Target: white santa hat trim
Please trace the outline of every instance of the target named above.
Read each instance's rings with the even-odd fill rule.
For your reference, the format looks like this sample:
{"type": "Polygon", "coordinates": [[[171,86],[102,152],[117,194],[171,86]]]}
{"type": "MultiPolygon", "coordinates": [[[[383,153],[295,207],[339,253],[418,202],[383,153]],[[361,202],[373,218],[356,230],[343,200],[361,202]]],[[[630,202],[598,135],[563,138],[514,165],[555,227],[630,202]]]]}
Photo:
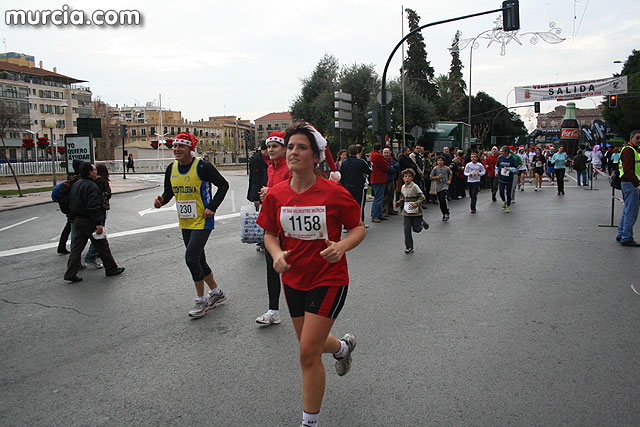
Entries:
{"type": "Polygon", "coordinates": [[[173,144],[181,144],[185,145],[192,146],[192,141],[183,139],[174,139],[173,142],[173,144]]]}
{"type": "Polygon", "coordinates": [[[275,136],[271,136],[266,139],[265,143],[274,142],[278,143],[282,145],[285,145],[284,139],[280,137],[273,135],[275,136]]]}
{"type": "Polygon", "coordinates": [[[313,134],[317,145],[319,150],[319,162],[325,161],[325,151],[327,147],[327,142],[325,138],[310,124],[306,124],[305,127],[307,129],[313,134]]]}

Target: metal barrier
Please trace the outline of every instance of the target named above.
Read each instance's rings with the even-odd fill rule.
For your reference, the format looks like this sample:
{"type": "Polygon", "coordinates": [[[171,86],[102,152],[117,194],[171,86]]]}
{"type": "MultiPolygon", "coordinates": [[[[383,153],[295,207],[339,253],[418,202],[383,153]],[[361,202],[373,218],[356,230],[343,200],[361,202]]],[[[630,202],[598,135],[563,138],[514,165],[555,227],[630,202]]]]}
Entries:
{"type": "MultiPolygon", "coordinates": [[[[51,164],[51,160],[33,161],[34,160],[27,161],[11,162],[11,165],[17,175],[44,175],[52,173],[51,164]]],[[[174,161],[174,156],[161,158],[135,159],[134,164],[135,173],[164,173],[168,165],[174,161]]],[[[244,158],[231,153],[214,153],[210,158],[214,165],[233,165],[244,164],[244,158]]],[[[123,164],[126,169],[126,164],[121,160],[106,160],[104,161],[96,161],[95,164],[102,164],[106,165],[110,173],[123,173],[123,164]]],[[[0,176],[12,176],[11,171],[7,163],[0,163],[0,176]]],[[[55,162],[56,173],[66,173],[66,167],[61,166],[61,162],[64,161],[64,157],[55,162]]]]}
{"type": "MultiPolygon", "coordinates": [[[[11,165],[14,171],[17,175],[25,175],[52,174],[52,161],[25,161],[23,162],[11,162],[11,165]]],[[[0,176],[11,176],[12,174],[8,163],[0,163],[0,176]]],[[[62,166],[60,161],[54,162],[56,173],[66,173],[66,168],[62,166]]]]}

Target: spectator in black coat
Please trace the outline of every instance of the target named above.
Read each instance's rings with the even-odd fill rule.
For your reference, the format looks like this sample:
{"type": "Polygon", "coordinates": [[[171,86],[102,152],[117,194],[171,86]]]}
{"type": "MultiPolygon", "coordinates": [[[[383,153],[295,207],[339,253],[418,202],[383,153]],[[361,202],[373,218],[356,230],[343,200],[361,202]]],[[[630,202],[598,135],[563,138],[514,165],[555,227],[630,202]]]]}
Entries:
{"type": "Polygon", "coordinates": [[[96,182],[97,171],[93,164],[86,162],[80,165],[79,170],[81,179],[74,183],[69,191],[70,218],[74,221],[75,233],[64,279],[73,282],[78,282],[83,279],[77,276],[81,263],[81,255],[88,240],[92,241],[104,265],[106,276],[112,276],[121,274],[125,268],[118,267],[111,253],[108,242],[104,234],[105,210],[102,191],[96,182]]]}

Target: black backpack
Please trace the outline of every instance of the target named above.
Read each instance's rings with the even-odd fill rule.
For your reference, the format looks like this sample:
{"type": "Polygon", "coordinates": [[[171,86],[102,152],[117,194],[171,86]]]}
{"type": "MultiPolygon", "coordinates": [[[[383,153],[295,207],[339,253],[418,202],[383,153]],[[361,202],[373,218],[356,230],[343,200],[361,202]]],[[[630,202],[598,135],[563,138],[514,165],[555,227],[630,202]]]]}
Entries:
{"type": "Polygon", "coordinates": [[[609,179],[610,185],[612,188],[616,189],[621,190],[621,179],[619,174],[619,170],[618,168],[614,168],[612,172],[612,174],[609,179]]]}

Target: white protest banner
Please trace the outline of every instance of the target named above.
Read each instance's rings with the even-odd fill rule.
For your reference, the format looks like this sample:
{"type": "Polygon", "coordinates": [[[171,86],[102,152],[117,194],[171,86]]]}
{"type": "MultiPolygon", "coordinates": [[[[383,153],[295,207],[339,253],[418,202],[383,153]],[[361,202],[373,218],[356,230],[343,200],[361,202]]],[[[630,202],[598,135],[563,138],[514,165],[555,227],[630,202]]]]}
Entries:
{"type": "Polygon", "coordinates": [[[67,161],[70,166],[75,159],[85,162],[93,162],[93,144],[90,136],[76,135],[65,135],[65,140],[67,161]]]}
{"type": "Polygon", "coordinates": [[[516,103],[555,100],[559,101],[580,99],[585,97],[602,96],[617,94],[627,93],[627,76],[618,76],[609,78],[576,82],[536,85],[515,87],[516,103]]]}

